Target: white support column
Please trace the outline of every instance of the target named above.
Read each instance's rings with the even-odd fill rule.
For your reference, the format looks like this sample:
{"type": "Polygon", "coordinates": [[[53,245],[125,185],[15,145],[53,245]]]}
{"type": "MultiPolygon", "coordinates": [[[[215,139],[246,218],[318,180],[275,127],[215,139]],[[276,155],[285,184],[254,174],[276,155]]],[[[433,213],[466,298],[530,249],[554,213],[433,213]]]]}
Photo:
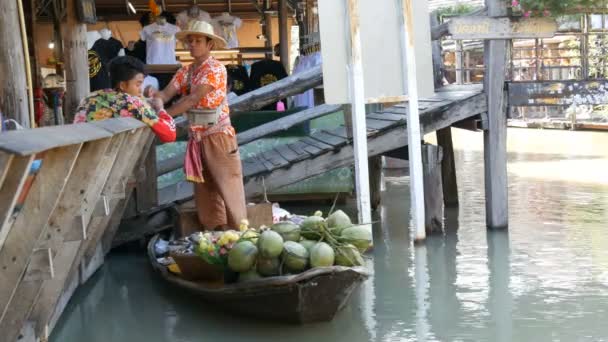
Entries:
{"type": "Polygon", "coordinates": [[[403,32],[401,45],[405,59],[404,62],[407,68],[407,82],[406,87],[409,100],[407,125],[408,135],[409,167],[410,177],[411,211],[413,227],[411,228],[412,240],[415,243],[423,241],[426,237],[425,225],[424,191],[421,146],[421,136],[419,118],[419,107],[416,60],[414,48],[413,7],[413,0],[398,0],[402,3],[403,17],[403,32]]]}
{"type": "Polygon", "coordinates": [[[365,117],[365,102],[363,70],[362,62],[360,32],[359,17],[358,0],[347,0],[347,14],[349,19],[351,48],[350,55],[349,75],[350,91],[352,106],[352,116],[355,166],[357,199],[359,223],[371,223],[371,212],[368,161],[367,140],[367,133],[365,117]]]}

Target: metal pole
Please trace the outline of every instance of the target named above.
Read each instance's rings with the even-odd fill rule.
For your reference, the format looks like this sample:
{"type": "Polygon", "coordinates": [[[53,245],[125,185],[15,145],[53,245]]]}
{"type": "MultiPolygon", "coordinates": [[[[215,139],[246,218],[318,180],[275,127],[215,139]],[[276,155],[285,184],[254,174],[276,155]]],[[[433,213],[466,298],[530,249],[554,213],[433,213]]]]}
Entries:
{"type": "Polygon", "coordinates": [[[413,243],[421,242],[426,238],[423,178],[422,158],[421,149],[421,136],[419,118],[419,106],[417,82],[417,71],[414,47],[413,6],[413,0],[400,0],[402,8],[402,54],[405,58],[404,63],[407,69],[407,78],[405,86],[407,90],[409,99],[407,124],[408,136],[409,166],[410,177],[411,211],[413,226],[411,230],[413,243]]]}
{"type": "Polygon", "coordinates": [[[351,49],[350,56],[349,76],[350,80],[350,91],[352,106],[353,137],[354,145],[355,172],[359,223],[371,223],[371,212],[368,161],[367,140],[367,134],[365,116],[364,83],[361,48],[359,17],[358,0],[347,0],[347,13],[349,20],[351,49]]]}

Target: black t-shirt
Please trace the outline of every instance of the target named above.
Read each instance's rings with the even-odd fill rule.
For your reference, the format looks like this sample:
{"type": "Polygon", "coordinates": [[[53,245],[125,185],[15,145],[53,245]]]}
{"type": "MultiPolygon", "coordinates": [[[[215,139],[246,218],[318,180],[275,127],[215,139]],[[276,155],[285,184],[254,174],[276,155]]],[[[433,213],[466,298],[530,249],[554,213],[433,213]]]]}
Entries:
{"type": "Polygon", "coordinates": [[[132,51],[127,49],[125,50],[125,54],[139,59],[140,60],[144,63],[146,63],[146,42],[142,41],[143,40],[138,40],[138,41],[134,43],[134,47],[132,51]]]}
{"type": "Polygon", "coordinates": [[[229,77],[231,81],[232,91],[233,92],[238,95],[241,95],[248,92],[251,88],[250,84],[250,80],[245,67],[240,65],[231,64],[226,66],[227,72],[229,77]]]}
{"type": "MultiPolygon", "coordinates": [[[[265,86],[288,76],[286,70],[281,62],[269,59],[265,59],[254,63],[251,67],[251,74],[250,78],[252,86],[252,90],[265,86]]],[[[261,109],[265,110],[276,110],[276,104],[272,104],[261,109]]]]}
{"type": "Polygon", "coordinates": [[[98,39],[93,46],[88,52],[90,86],[91,92],[102,89],[112,88],[109,75],[108,65],[111,60],[118,55],[119,51],[123,48],[122,43],[116,39],[111,37],[110,39],[98,39]]]}

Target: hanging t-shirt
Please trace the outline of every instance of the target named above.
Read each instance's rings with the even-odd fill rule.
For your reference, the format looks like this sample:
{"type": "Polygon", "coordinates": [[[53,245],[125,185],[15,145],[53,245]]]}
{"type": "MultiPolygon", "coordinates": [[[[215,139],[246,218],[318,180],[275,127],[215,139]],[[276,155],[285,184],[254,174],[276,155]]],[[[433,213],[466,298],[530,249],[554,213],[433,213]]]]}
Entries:
{"type": "Polygon", "coordinates": [[[146,42],[143,42],[141,39],[134,43],[133,48],[132,50],[128,49],[126,49],[126,55],[134,57],[139,59],[142,63],[146,63],[146,42]]]}
{"type": "Polygon", "coordinates": [[[161,25],[154,23],[144,27],[141,33],[141,40],[146,42],[146,64],[175,64],[177,63],[175,55],[176,41],[175,34],[180,31],[179,27],[168,23],[161,25]]]}
{"type": "Polygon", "coordinates": [[[176,23],[178,27],[182,30],[187,30],[189,21],[195,20],[207,22],[212,22],[211,17],[208,12],[199,9],[197,16],[191,16],[190,10],[186,10],[179,13],[176,18],[176,23]]]}
{"type": "Polygon", "coordinates": [[[239,18],[225,13],[219,16],[218,16],[213,19],[217,25],[216,27],[219,28],[219,32],[221,36],[225,39],[227,43],[226,48],[230,49],[237,48],[239,44],[237,33],[237,29],[241,27],[243,21],[239,18]]]}
{"type": "Polygon", "coordinates": [[[242,95],[250,90],[250,80],[246,70],[244,66],[233,64],[229,64],[231,65],[226,65],[227,72],[231,83],[231,91],[238,95],[242,95]]]}
{"type": "MultiPolygon", "coordinates": [[[[288,76],[282,63],[281,62],[269,59],[265,59],[254,63],[251,67],[251,73],[250,78],[253,91],[254,90],[272,83],[284,78],[288,76]]],[[[276,110],[276,104],[271,104],[262,108],[264,110],[276,110]]],[[[285,100],[283,100],[284,104],[285,100]]]]}
{"type": "Polygon", "coordinates": [[[111,60],[118,55],[118,54],[123,47],[121,42],[114,38],[104,39],[97,39],[93,46],[88,52],[90,86],[90,90],[93,91],[111,88],[111,84],[110,79],[108,65],[111,60]]]}

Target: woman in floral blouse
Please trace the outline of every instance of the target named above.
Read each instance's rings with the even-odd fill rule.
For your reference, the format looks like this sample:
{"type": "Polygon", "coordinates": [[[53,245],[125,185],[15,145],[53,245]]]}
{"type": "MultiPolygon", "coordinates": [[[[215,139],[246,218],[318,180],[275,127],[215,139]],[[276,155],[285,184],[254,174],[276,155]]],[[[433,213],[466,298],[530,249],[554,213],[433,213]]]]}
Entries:
{"type": "Polygon", "coordinates": [[[113,89],[107,89],[96,91],[81,101],[74,119],[74,123],[78,123],[103,120],[111,118],[128,117],[136,118],[149,126],[162,142],[173,142],[176,138],[175,124],[171,116],[164,110],[162,101],[153,99],[151,106],[142,99],[141,86],[144,80],[144,66],[142,62],[133,57],[123,56],[112,60],[110,67],[110,76],[113,89]]]}
{"type": "Polygon", "coordinates": [[[226,96],[227,88],[227,71],[223,64],[210,55],[212,48],[223,48],[226,44],[225,40],[214,33],[212,25],[203,21],[194,20],[189,23],[189,27],[176,35],[178,39],[183,40],[189,48],[191,56],[195,59],[193,63],[178,70],[171,83],[163,90],[152,95],[166,103],[177,95],[181,95],[181,99],[166,111],[172,115],[187,114],[190,121],[189,138],[184,166],[187,180],[194,182],[195,198],[199,220],[204,229],[214,229],[237,228],[243,219],[247,216],[241,164],[235,131],[231,124],[226,96]],[[214,118],[212,122],[203,120],[197,122],[197,115],[204,113],[214,118]]]}

